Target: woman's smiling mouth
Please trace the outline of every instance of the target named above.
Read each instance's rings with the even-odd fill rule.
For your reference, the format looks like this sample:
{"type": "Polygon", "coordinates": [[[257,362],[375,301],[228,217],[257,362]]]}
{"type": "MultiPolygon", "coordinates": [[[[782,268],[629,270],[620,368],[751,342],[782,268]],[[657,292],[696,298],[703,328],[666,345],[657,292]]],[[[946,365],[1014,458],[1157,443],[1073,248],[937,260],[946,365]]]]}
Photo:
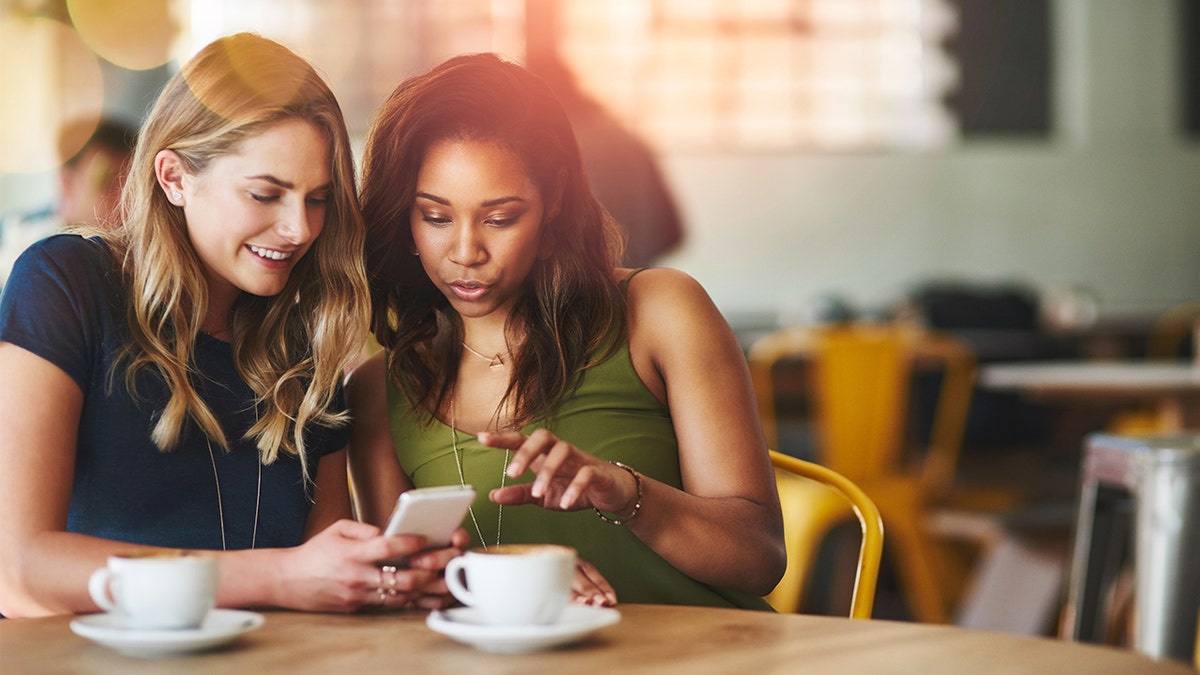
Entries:
{"type": "Polygon", "coordinates": [[[275,261],[281,261],[289,259],[294,255],[294,251],[287,252],[263,248],[253,245],[247,245],[247,248],[256,255],[263,258],[275,261]]]}

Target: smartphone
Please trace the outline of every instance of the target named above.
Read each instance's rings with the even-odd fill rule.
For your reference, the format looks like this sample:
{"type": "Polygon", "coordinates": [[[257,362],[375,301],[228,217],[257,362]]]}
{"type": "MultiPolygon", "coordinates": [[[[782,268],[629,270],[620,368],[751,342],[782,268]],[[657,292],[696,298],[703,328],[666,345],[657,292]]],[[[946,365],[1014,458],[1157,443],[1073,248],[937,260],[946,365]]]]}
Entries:
{"type": "Polygon", "coordinates": [[[401,494],[390,517],[385,531],[386,535],[418,534],[426,537],[426,549],[442,548],[448,545],[452,534],[462,523],[476,495],[475,488],[468,486],[443,486],[411,489],[401,494]]]}

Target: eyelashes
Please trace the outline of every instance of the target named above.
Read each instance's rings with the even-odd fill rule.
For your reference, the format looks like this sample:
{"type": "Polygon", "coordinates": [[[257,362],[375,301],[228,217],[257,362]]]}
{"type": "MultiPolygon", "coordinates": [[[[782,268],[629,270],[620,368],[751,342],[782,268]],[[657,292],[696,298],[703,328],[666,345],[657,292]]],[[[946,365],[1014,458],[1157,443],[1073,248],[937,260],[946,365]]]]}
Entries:
{"type": "MultiPolygon", "coordinates": [[[[488,225],[497,228],[503,228],[511,226],[518,222],[519,217],[511,217],[510,216],[486,218],[483,222],[488,225]]],[[[430,214],[421,214],[422,221],[436,227],[445,227],[453,224],[453,218],[430,214]]]]}
{"type": "MultiPolygon", "coordinates": [[[[270,204],[278,202],[280,198],[278,195],[264,195],[256,193],[250,193],[251,198],[257,202],[265,204],[270,204]]],[[[327,205],[330,201],[330,195],[311,196],[305,199],[306,203],[317,206],[322,206],[327,205]]]]}

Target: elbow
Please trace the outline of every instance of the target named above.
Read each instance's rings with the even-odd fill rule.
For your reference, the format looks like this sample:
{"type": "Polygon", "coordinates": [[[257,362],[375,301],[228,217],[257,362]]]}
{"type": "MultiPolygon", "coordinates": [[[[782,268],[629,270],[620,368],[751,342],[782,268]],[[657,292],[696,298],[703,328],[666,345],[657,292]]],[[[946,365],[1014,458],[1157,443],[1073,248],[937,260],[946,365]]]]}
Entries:
{"type": "Polygon", "coordinates": [[[757,580],[753,593],[764,596],[772,592],[784,576],[787,566],[787,550],[781,512],[775,511],[767,521],[767,526],[763,528],[761,541],[757,549],[757,563],[756,568],[758,572],[757,580]]]}
{"type": "Polygon", "coordinates": [[[0,617],[7,618],[23,618],[27,615],[22,612],[18,604],[13,600],[14,596],[14,590],[8,582],[0,583],[0,617]]]}
{"type": "Polygon", "coordinates": [[[736,590],[759,596],[766,596],[772,592],[784,576],[787,565],[787,551],[781,512],[776,505],[774,508],[763,507],[754,521],[747,522],[743,532],[750,536],[741,542],[746,555],[741,557],[740,566],[744,573],[736,590]]]}
{"type": "Polygon", "coordinates": [[[28,555],[24,555],[14,552],[23,551],[27,554],[30,546],[24,543],[14,546],[6,543],[0,551],[0,617],[9,618],[30,618],[73,613],[72,609],[45,596],[44,587],[47,576],[44,566],[40,566],[28,555]]]}
{"type": "Polygon", "coordinates": [[[787,563],[787,557],[786,550],[781,539],[777,549],[772,557],[769,588],[761,595],[765,595],[773,591],[782,579],[786,571],[787,563]]]}
{"type": "Polygon", "coordinates": [[[782,535],[775,537],[771,537],[761,548],[756,567],[758,574],[752,588],[746,590],[755,595],[765,596],[772,592],[784,576],[787,564],[787,556],[782,535]]]}
{"type": "MultiPolygon", "coordinates": [[[[14,602],[11,597],[7,596],[0,600],[0,618],[12,619],[21,618],[34,618],[49,615],[49,613],[44,611],[36,611],[36,608],[30,608],[19,602],[14,602]]],[[[8,589],[0,589],[0,593],[8,594],[8,589]]]]}
{"type": "Polygon", "coordinates": [[[28,588],[7,571],[0,580],[0,617],[7,618],[28,618],[52,615],[56,613],[33,599],[28,588]]]}
{"type": "Polygon", "coordinates": [[[784,576],[787,565],[787,553],[781,526],[763,528],[751,539],[742,541],[744,554],[739,556],[737,566],[741,571],[738,582],[733,586],[734,590],[760,596],[765,596],[772,592],[784,576]]]}
{"type": "Polygon", "coordinates": [[[5,555],[0,556],[0,616],[7,618],[25,618],[29,616],[24,599],[27,594],[21,583],[19,574],[20,564],[19,560],[15,560],[5,551],[5,555]]]}

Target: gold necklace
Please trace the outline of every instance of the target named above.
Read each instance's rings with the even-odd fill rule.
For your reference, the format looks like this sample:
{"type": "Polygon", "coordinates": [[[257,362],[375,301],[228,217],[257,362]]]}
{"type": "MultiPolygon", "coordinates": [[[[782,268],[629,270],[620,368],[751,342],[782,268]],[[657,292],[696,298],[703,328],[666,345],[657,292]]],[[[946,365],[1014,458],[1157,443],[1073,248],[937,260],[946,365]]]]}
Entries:
{"type": "Polygon", "coordinates": [[[489,368],[495,369],[496,368],[503,367],[506,363],[503,357],[511,352],[498,353],[491,357],[488,356],[472,348],[464,341],[461,344],[467,351],[481,359],[485,360],[489,362],[489,368]]]}
{"type": "MultiPolygon", "coordinates": [[[[213,472],[217,495],[222,544],[222,550],[227,550],[226,540],[225,521],[223,510],[223,503],[220,484],[214,455],[211,445],[211,439],[206,439],[207,445],[213,472]]],[[[261,493],[262,463],[260,457],[257,462],[258,475],[257,484],[256,505],[252,535],[251,550],[256,547],[257,528],[259,521],[259,511],[261,503],[261,493]]]]}
{"type": "MultiPolygon", "coordinates": [[[[454,398],[450,398],[450,426],[452,441],[452,447],[460,480],[460,486],[465,486],[465,476],[461,453],[457,441],[457,433],[454,398]]],[[[468,510],[484,551],[488,550],[488,546],[485,540],[471,505],[468,510]]],[[[498,505],[496,546],[500,546],[502,525],[503,505],[498,505]]],[[[511,455],[510,451],[506,450],[504,463],[501,474],[500,487],[505,487],[507,468],[511,455]]]]}

